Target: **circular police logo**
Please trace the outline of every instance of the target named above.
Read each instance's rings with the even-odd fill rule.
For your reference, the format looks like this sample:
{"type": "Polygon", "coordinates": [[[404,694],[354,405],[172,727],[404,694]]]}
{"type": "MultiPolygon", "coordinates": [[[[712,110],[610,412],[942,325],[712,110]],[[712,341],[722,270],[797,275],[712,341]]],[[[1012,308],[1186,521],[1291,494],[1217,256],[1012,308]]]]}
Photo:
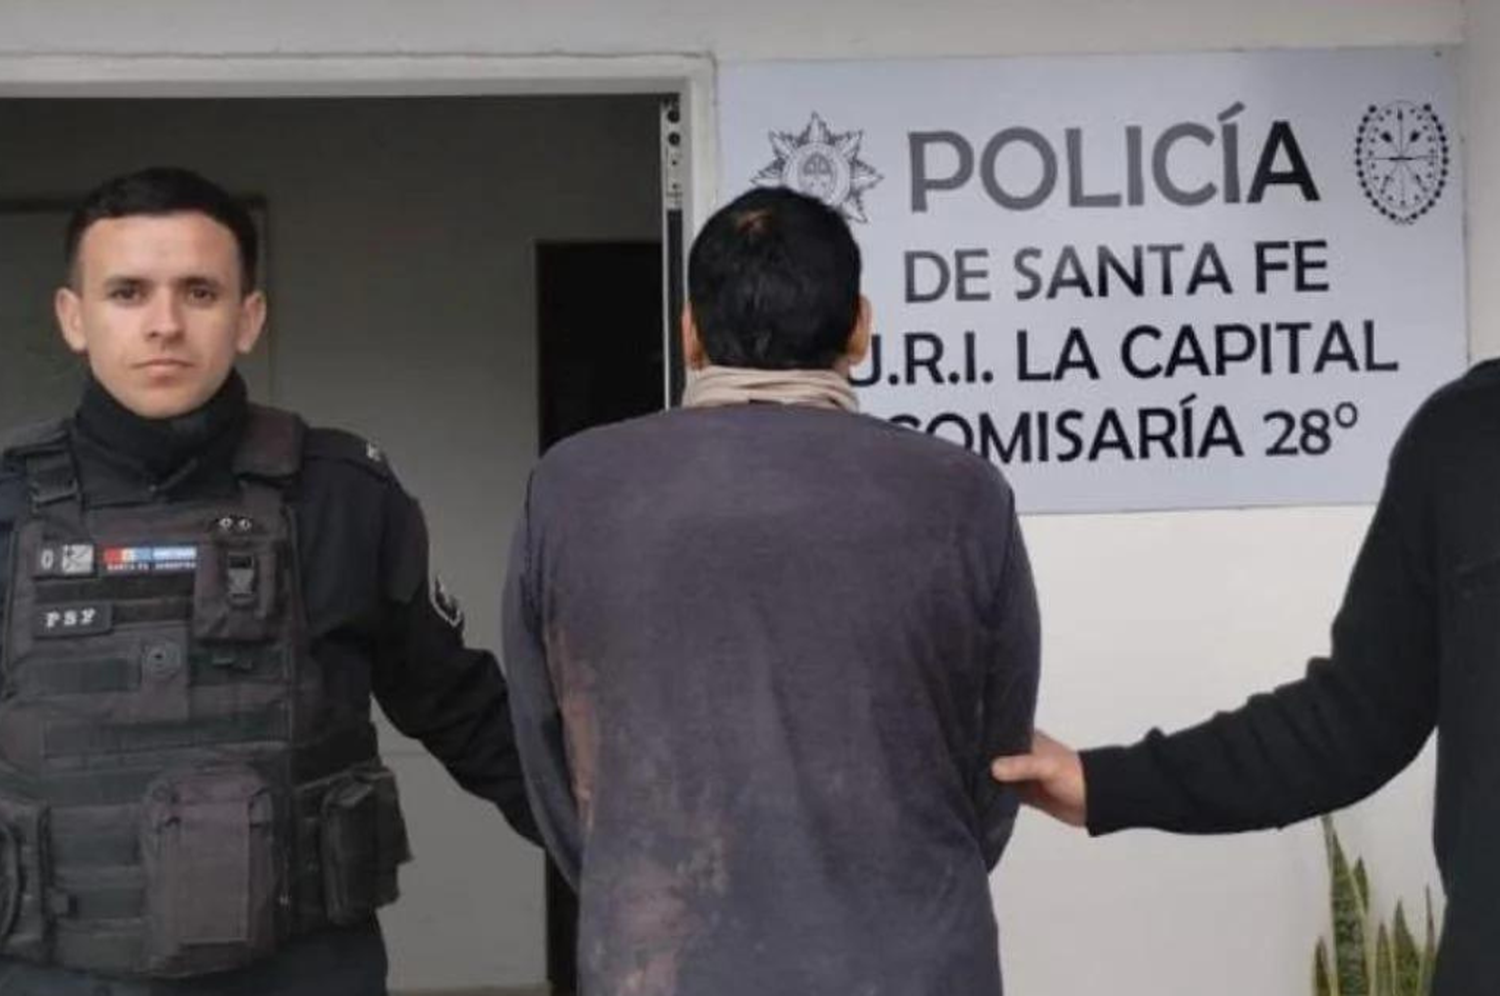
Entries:
{"type": "Polygon", "coordinates": [[[1446,130],[1431,105],[1396,100],[1382,106],[1370,105],[1361,120],[1356,137],[1355,160],[1362,191],[1374,207],[1397,224],[1411,224],[1424,215],[1438,202],[1445,188],[1450,166],[1450,148],[1446,130]]]}
{"type": "Polygon", "coordinates": [[[859,156],[863,131],[833,132],[818,113],[813,113],[808,124],[799,132],[772,132],[769,137],[775,159],[752,178],[754,185],[767,187],[782,186],[818,199],[844,214],[849,220],[863,222],[868,221],[863,200],[864,194],[884,178],[859,156]]]}

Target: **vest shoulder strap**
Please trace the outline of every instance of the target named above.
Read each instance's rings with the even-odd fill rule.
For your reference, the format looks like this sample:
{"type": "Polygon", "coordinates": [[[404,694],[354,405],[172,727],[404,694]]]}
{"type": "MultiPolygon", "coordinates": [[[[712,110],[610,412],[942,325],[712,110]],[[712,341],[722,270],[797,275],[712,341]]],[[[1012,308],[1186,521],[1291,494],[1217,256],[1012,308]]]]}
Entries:
{"type": "Polygon", "coordinates": [[[20,427],[0,435],[0,455],[7,464],[23,459],[29,452],[62,448],[68,445],[69,420],[65,419],[52,419],[20,427]]]}
{"type": "Polygon", "coordinates": [[[69,420],[55,419],[24,427],[8,434],[0,442],[0,465],[21,472],[25,478],[32,508],[39,508],[76,498],[79,494],[77,475],[69,439],[69,420]]]}
{"type": "Polygon", "coordinates": [[[298,473],[302,463],[306,426],[298,416],[283,410],[252,404],[249,420],[234,459],[234,471],[237,477],[279,482],[290,479],[298,473]]]}

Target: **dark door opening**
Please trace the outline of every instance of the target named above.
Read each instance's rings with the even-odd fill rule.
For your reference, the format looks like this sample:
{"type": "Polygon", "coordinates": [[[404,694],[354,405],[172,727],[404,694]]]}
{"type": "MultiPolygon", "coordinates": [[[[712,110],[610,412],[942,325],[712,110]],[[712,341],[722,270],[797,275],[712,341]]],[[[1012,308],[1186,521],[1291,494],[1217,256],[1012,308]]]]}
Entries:
{"type": "MultiPolygon", "coordinates": [[[[539,448],[542,453],[563,438],[585,429],[662,410],[665,399],[665,375],[662,248],[657,242],[614,242],[610,243],[542,243],[537,250],[539,365],[539,448]]],[[[547,946],[548,979],[556,994],[570,994],[576,991],[577,898],[550,860],[546,872],[547,946]]]]}
{"type": "Polygon", "coordinates": [[[583,429],[658,411],[664,407],[664,327],[662,281],[662,247],[658,242],[542,243],[537,250],[540,403],[539,426],[541,451],[583,429]]]}

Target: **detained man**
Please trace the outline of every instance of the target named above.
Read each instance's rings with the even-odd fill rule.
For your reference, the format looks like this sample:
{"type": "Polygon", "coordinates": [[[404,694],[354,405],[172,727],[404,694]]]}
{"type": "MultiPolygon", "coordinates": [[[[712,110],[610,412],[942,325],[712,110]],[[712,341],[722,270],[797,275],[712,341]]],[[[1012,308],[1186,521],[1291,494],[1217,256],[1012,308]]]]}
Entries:
{"type": "Polygon", "coordinates": [[[859,414],[847,374],[870,342],[870,307],[860,293],[860,254],[844,219],[818,201],[784,190],[755,190],[711,217],[692,248],[682,339],[690,377],[683,408],[583,433],[554,447],[535,470],[514,542],[505,606],[505,655],[521,757],[545,841],[580,896],[579,973],[583,996],[759,996],[802,992],[881,996],[997,996],[1002,981],[988,878],[1010,837],[1017,801],[988,777],[988,758],[1029,743],[1038,675],[1038,614],[1012,493],[996,469],[958,447],[859,414]]]}

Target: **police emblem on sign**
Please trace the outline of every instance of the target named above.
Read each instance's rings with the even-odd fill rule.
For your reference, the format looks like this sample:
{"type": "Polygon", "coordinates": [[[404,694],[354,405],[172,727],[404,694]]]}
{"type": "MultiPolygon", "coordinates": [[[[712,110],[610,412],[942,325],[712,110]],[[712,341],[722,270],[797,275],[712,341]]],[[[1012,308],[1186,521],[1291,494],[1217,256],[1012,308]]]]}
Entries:
{"type": "Polygon", "coordinates": [[[433,575],[430,586],[431,603],[436,613],[454,629],[462,629],[464,622],[464,616],[463,611],[458,601],[447,588],[437,575],[433,575]]]}
{"type": "Polygon", "coordinates": [[[1450,168],[1450,148],[1446,130],[1431,104],[1397,101],[1380,106],[1370,105],[1362,118],[1357,132],[1355,154],[1357,172],[1362,190],[1372,205],[1390,220],[1399,224],[1411,224],[1424,215],[1438,202],[1445,188],[1450,168]]]}
{"type": "Polygon", "coordinates": [[[851,221],[867,222],[863,195],[883,179],[882,175],[860,157],[863,131],[834,132],[815,111],[801,133],[771,132],[769,137],[775,159],[752,178],[752,184],[764,187],[785,187],[818,199],[842,213],[851,221]]]}

